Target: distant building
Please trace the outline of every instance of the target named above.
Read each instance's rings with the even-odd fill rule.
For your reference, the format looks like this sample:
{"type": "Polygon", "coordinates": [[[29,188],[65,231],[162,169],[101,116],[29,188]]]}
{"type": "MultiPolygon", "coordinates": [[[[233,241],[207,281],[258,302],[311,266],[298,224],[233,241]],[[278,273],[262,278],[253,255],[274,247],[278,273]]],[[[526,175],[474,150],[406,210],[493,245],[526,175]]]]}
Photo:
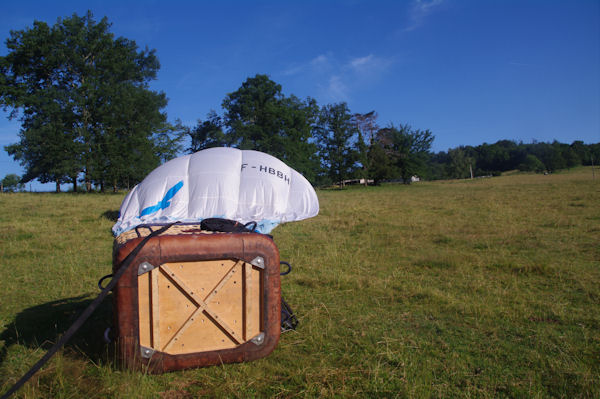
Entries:
{"type": "Polygon", "coordinates": [[[352,179],[344,180],[340,183],[342,183],[342,186],[347,185],[352,185],[359,184],[364,185],[366,179],[366,184],[374,184],[374,180],[361,178],[362,179],[352,179]]]}

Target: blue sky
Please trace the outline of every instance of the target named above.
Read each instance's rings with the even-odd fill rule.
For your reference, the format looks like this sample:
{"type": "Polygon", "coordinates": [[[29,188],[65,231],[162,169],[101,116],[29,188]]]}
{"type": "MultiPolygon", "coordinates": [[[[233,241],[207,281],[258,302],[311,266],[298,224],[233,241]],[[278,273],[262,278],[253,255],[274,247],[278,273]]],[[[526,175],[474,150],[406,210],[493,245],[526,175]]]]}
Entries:
{"type": "MultiPolygon", "coordinates": [[[[35,19],[54,24],[57,18],[91,10],[97,19],[107,16],[116,35],[135,40],[140,47],[154,48],[161,63],[158,79],[152,83],[152,89],[164,91],[170,99],[167,109],[169,120],[181,119],[186,125],[192,125],[212,109],[221,114],[221,103],[226,94],[235,91],[247,77],[261,72],[283,86],[284,94],[315,98],[320,105],[345,101],[353,112],[378,111],[380,125],[407,123],[416,128],[430,129],[435,136],[433,151],[443,151],[461,145],[475,145],[506,139],[521,141],[600,142],[600,3],[596,0],[555,1],[551,0],[493,1],[430,0],[426,1],[386,1],[366,0],[330,1],[126,1],[23,1],[3,3],[0,15],[0,55],[6,55],[4,43],[10,31],[30,27],[35,19]]],[[[17,141],[18,122],[6,120],[7,114],[0,111],[0,147],[17,141]]],[[[23,174],[22,168],[1,149],[0,154],[0,178],[9,173],[23,174]]],[[[52,185],[33,183],[33,189],[53,189],[52,185]]]]}

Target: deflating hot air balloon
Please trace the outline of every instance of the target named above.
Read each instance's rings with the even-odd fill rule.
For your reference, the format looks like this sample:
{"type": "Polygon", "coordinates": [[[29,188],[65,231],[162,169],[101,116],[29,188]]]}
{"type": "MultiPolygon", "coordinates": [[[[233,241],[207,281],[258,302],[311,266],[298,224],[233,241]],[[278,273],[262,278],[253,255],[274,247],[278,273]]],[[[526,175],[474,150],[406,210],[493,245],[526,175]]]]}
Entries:
{"type": "Polygon", "coordinates": [[[143,224],[169,223],[174,221],[189,222],[198,222],[207,218],[222,218],[235,220],[241,223],[257,222],[256,231],[267,234],[280,223],[300,220],[316,216],[319,210],[319,203],[314,189],[303,176],[273,156],[257,151],[228,148],[212,148],[174,159],[160,166],[153,171],[125,197],[120,209],[120,217],[112,229],[115,236],[143,224]]]}

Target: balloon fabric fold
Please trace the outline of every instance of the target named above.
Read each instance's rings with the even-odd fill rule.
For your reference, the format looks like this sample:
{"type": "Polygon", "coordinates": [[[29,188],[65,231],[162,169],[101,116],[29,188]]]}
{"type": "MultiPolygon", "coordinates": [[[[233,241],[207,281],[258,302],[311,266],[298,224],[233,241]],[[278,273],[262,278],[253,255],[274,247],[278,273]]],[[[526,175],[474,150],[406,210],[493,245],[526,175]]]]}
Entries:
{"type": "Polygon", "coordinates": [[[169,223],[174,221],[189,222],[199,222],[205,218],[220,217],[245,223],[257,221],[257,231],[267,234],[279,224],[309,218],[317,215],[319,211],[318,199],[312,186],[303,176],[278,159],[262,152],[229,148],[212,148],[174,159],[158,167],[128,193],[121,205],[119,218],[112,230],[116,236],[141,224],[169,223]]]}

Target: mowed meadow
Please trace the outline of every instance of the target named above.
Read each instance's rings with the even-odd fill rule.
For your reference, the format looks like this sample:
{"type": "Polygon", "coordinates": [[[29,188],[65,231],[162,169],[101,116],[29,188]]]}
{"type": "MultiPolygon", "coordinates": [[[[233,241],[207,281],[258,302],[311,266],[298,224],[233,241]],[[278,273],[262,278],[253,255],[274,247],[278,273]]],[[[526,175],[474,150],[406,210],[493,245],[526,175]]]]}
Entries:
{"type": "MultiPolygon", "coordinates": [[[[301,320],[297,330],[282,335],[278,346],[269,357],[252,362],[156,375],[122,370],[111,347],[101,337],[112,317],[110,299],[97,311],[74,338],[15,397],[38,398],[355,397],[528,397],[600,398],[600,171],[593,180],[590,167],[550,175],[516,174],[486,179],[422,182],[410,186],[389,185],[318,191],[322,211],[317,218],[278,227],[272,232],[283,259],[294,265],[292,273],[282,278],[283,295],[301,320]]],[[[113,240],[110,230],[124,194],[23,194],[0,194],[0,392],[6,391],[59,337],[97,293],[97,279],[110,272],[113,240]]]]}

